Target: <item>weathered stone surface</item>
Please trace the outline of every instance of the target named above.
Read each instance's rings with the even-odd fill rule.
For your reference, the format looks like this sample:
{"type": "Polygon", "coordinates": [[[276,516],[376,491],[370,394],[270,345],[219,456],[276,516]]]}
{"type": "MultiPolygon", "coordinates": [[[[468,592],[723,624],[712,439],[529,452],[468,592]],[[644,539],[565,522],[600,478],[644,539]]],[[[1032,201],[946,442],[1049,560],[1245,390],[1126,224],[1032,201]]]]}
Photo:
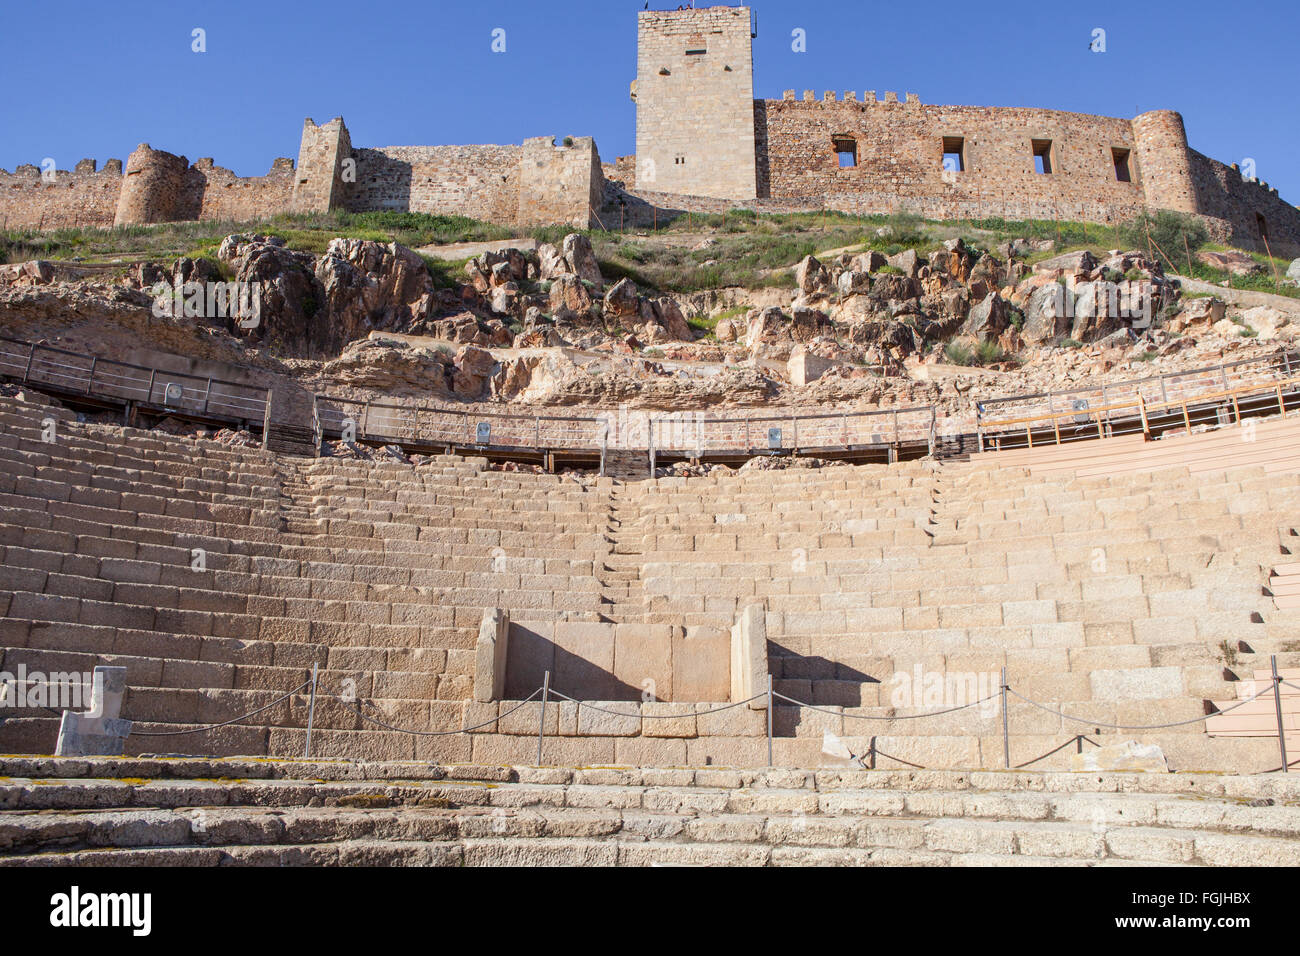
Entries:
{"type": "Polygon", "coordinates": [[[1290,324],[1289,317],[1276,309],[1266,306],[1260,306],[1245,310],[1241,314],[1241,319],[1250,329],[1254,330],[1261,341],[1270,341],[1277,338],[1281,328],[1290,324]]]}
{"type": "Polygon", "coordinates": [[[999,295],[993,294],[971,307],[966,321],[961,330],[963,334],[985,341],[995,341],[1007,327],[1008,317],[1005,304],[999,295]]]}
{"type": "Polygon", "coordinates": [[[806,295],[813,295],[826,292],[831,282],[829,273],[823,264],[813,256],[809,255],[802,260],[795,268],[795,279],[798,289],[806,295]]]}
{"type": "Polygon", "coordinates": [[[1127,741],[1120,744],[1112,744],[1071,755],[1070,770],[1092,772],[1101,771],[1140,771],[1160,773],[1167,773],[1169,768],[1163,752],[1159,746],[1154,744],[1142,744],[1135,741],[1127,741]]]}
{"type": "Polygon", "coordinates": [[[604,300],[604,306],[605,314],[612,318],[623,318],[640,314],[640,300],[636,286],[629,278],[622,278],[605,293],[604,300]]]}

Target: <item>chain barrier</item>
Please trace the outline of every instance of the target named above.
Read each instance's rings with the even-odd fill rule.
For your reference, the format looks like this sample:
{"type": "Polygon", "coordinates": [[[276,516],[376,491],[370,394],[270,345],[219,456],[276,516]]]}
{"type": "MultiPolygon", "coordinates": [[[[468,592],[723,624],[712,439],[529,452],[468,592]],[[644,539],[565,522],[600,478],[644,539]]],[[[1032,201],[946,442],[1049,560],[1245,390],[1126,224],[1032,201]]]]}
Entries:
{"type": "Polygon", "coordinates": [[[154,737],[177,736],[204,732],[209,730],[231,725],[240,721],[268,710],[312,685],[312,681],[308,680],[282,696],[262,707],[236,718],[219,723],[186,730],[168,731],[161,732],[131,731],[130,735],[135,736],[154,737]]]}
{"type": "MultiPolygon", "coordinates": [[[[770,678],[767,690],[743,700],[704,710],[664,714],[626,713],[574,698],[551,687],[549,671],[542,686],[504,712],[473,726],[447,731],[422,731],[398,727],[363,713],[364,704],[377,708],[373,701],[354,699],[357,716],[363,721],[389,731],[415,736],[440,737],[471,733],[505,719],[542,695],[538,732],[539,758],[545,735],[546,704],[551,696],[609,716],[667,720],[711,715],[747,705],[763,698],[768,700],[767,732],[770,767],[773,732],[772,711],[778,699],[793,706],[845,719],[888,721],[916,720],[961,712],[1003,696],[1003,732],[1007,769],[1022,769],[1049,757],[1075,743],[1080,754],[1084,742],[1099,748],[1103,745],[1085,734],[1076,734],[1057,747],[1012,768],[1009,762],[1009,733],[1005,707],[1005,695],[1010,695],[1035,708],[1064,720],[1115,731],[1155,731],[1187,726],[1230,713],[1283,686],[1300,690],[1300,686],[1278,677],[1273,657],[1274,676],[1264,687],[1229,707],[1190,719],[1152,725],[1127,725],[1076,717],[1022,695],[1004,682],[998,692],[966,704],[920,714],[892,715],[853,714],[803,702],[772,689],[770,678]]],[[[309,680],[264,706],[231,720],[186,730],[158,732],[132,731],[132,735],[150,737],[175,736],[198,733],[234,724],[265,711],[310,687],[313,711],[316,697],[315,675],[309,680]]],[[[880,750],[872,736],[867,753],[853,759],[860,762],[870,757],[872,770],[877,756],[920,770],[931,769],[880,750]]],[[[1287,772],[1289,764],[1286,756],[1282,710],[1277,696],[1278,739],[1282,755],[1281,772],[1287,772]]]]}

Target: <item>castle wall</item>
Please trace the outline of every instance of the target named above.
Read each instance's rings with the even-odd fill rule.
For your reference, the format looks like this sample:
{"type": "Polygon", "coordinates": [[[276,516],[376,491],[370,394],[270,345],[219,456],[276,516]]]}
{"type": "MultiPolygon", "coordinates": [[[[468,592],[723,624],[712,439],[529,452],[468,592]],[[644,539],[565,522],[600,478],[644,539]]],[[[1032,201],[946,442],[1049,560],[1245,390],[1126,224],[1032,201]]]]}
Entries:
{"type": "Polygon", "coordinates": [[[752,71],[751,19],[748,7],[638,13],[638,69],[634,95],[636,102],[636,188],[741,199],[757,196],[752,71]]]}
{"type": "Polygon", "coordinates": [[[591,137],[576,138],[568,145],[556,145],[551,136],[525,140],[520,162],[519,195],[516,225],[533,226],[560,223],[586,228],[593,224],[593,217],[603,200],[604,176],[595,142],[591,137]]]}
{"type": "Polygon", "coordinates": [[[356,182],[346,186],[342,207],[355,212],[393,210],[465,216],[500,223],[513,223],[518,215],[520,164],[524,148],[512,145],[475,145],[471,146],[405,146],[376,149],[356,148],[352,155],[356,162],[356,182]]]}
{"type": "Polygon", "coordinates": [[[123,178],[123,168],[121,159],[109,159],[101,170],[93,159],[82,159],[73,170],[55,169],[51,181],[43,181],[40,168],[32,165],[19,166],[13,174],[0,169],[0,229],[33,228],[46,229],[81,226],[108,227],[113,225],[123,178]]]}
{"type": "Polygon", "coordinates": [[[242,222],[263,220],[284,212],[292,201],[295,171],[293,160],[286,158],[276,159],[267,175],[262,177],[239,177],[228,169],[214,165],[212,158],[201,158],[187,171],[185,179],[186,204],[190,211],[197,209],[197,219],[242,222]]]}
{"type": "Polygon", "coordinates": [[[144,224],[197,219],[198,207],[192,185],[186,184],[186,173],[189,167],[185,157],[154,149],[147,144],[141,144],[128,157],[114,221],[114,225],[144,224]]]}
{"type": "Polygon", "coordinates": [[[347,187],[346,179],[353,171],[343,169],[343,162],[353,156],[350,136],[341,116],[319,126],[309,117],[304,122],[291,200],[292,210],[300,213],[327,212],[342,205],[347,187]]]}
{"type": "Polygon", "coordinates": [[[1274,255],[1291,258],[1300,257],[1300,209],[1281,199],[1276,190],[1255,180],[1245,180],[1237,167],[1226,165],[1190,149],[1189,169],[1198,208],[1203,214],[1227,221],[1230,227],[1229,242],[1261,252],[1271,249],[1274,255]],[[1266,247],[1257,216],[1262,217],[1268,240],[1266,247]]]}
{"type": "Polygon", "coordinates": [[[900,103],[892,93],[882,103],[869,91],[861,101],[828,94],[822,99],[795,100],[791,91],[784,100],[755,102],[760,196],[770,199],[825,196],[828,205],[851,212],[880,213],[901,209],[934,218],[1085,219],[1104,223],[1132,216],[1143,204],[1143,166],[1134,160],[1136,145],[1132,124],[1126,120],[1039,109],[922,105],[910,96],[900,103]],[[960,144],[963,161],[961,171],[944,171],[945,139],[951,147],[960,144]],[[1112,149],[1129,151],[1129,182],[1118,181],[1112,149]],[[1035,141],[1050,159],[1051,173],[1035,172],[1035,141]],[[856,166],[841,169],[838,150],[850,146],[856,151],[856,166]]]}

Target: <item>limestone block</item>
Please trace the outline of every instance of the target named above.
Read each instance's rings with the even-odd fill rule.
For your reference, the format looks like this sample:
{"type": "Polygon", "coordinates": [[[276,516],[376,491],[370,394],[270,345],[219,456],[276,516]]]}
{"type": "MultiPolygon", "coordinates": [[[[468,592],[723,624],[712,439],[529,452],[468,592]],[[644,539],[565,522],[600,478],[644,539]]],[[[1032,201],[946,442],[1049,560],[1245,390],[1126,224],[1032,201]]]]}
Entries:
{"type": "MultiPolygon", "coordinates": [[[[742,610],[731,630],[730,659],[730,701],[736,702],[753,697],[766,691],[769,673],[767,653],[766,621],[763,607],[759,604],[750,604],[742,610]]],[[[748,704],[751,709],[765,709],[767,702],[763,697],[748,704]]]]}
{"type": "Polygon", "coordinates": [[[502,699],[505,693],[510,626],[508,612],[498,608],[491,608],[484,611],[475,650],[474,700],[482,702],[502,699]]]}
{"type": "Polygon", "coordinates": [[[1112,701],[1177,698],[1183,694],[1181,669],[1176,667],[1157,667],[1135,670],[1096,670],[1090,675],[1094,699],[1112,701]]]}
{"type": "Polygon", "coordinates": [[[1167,773],[1169,768],[1162,749],[1157,744],[1141,744],[1135,741],[1126,741],[1122,743],[1108,745],[1071,755],[1070,770],[1085,772],[1108,771],[1135,771],[1167,773]]]}
{"type": "Polygon", "coordinates": [[[132,722],[118,717],[126,684],[126,667],[95,667],[93,673],[89,709],[83,714],[65,711],[62,716],[55,753],[60,756],[121,755],[126,737],[131,733],[132,722]]]}

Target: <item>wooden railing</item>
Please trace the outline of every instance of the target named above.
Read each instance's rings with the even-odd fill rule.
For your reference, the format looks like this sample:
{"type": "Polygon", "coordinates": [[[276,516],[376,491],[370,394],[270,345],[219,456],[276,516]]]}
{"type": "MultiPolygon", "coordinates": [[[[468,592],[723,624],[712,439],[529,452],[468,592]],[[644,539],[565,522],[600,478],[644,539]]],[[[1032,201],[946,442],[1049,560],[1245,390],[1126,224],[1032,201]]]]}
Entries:
{"type": "MultiPolygon", "coordinates": [[[[1034,429],[1051,427],[1052,435],[1047,443],[1058,444],[1089,438],[1140,431],[1149,437],[1153,414],[1166,410],[1180,410],[1184,428],[1190,429],[1192,425],[1190,406],[1231,402],[1234,420],[1238,423],[1242,421],[1241,399],[1270,396],[1276,401],[1278,412],[1283,415],[1287,414],[1286,392],[1300,387],[1300,375],[1290,378],[1241,384],[1234,388],[1198,393],[1172,400],[1149,402],[1140,395],[1136,400],[1114,403],[1100,407],[981,422],[980,451],[984,451],[986,442],[996,445],[1010,433],[1017,435],[1022,431],[1027,447],[1035,446],[1034,429]],[[1089,423],[1089,433],[1080,436],[1078,426],[1074,430],[1074,435],[1062,439],[1061,422],[1068,419],[1077,426],[1089,423]],[[1096,436],[1089,434],[1094,427],[1096,436]]],[[[1037,444],[1045,443],[1041,435],[1037,444]]]]}
{"type": "Polygon", "coordinates": [[[51,346],[24,342],[0,336],[0,374],[20,382],[43,386],[61,394],[147,406],[153,409],[242,424],[261,422],[264,436],[269,429],[272,398],[271,389],[105,359],[51,346]]]}
{"type": "MultiPolygon", "coordinates": [[[[1242,417],[1241,401],[1274,393],[1279,412],[1287,412],[1287,392],[1300,388],[1300,358],[1290,352],[1098,386],[984,400],[972,416],[940,415],[937,406],[921,406],[813,413],[748,411],[660,413],[623,409],[584,416],[536,415],[360,400],[326,395],[314,396],[311,427],[317,444],[325,437],[350,436],[363,441],[534,450],[631,451],[692,456],[725,453],[848,451],[887,448],[891,455],[904,444],[936,451],[938,438],[977,437],[980,451],[1009,440],[1016,444],[1059,443],[1150,430],[1150,418],[1161,410],[1180,409],[1186,427],[1192,424],[1191,406],[1230,402],[1237,421],[1242,417]],[[994,409],[1020,413],[989,417],[994,409]]],[[[154,409],[247,424],[261,422],[264,438],[272,429],[272,390],[94,357],[58,348],[0,337],[0,376],[46,386],[60,393],[135,403],[154,409]]]]}

